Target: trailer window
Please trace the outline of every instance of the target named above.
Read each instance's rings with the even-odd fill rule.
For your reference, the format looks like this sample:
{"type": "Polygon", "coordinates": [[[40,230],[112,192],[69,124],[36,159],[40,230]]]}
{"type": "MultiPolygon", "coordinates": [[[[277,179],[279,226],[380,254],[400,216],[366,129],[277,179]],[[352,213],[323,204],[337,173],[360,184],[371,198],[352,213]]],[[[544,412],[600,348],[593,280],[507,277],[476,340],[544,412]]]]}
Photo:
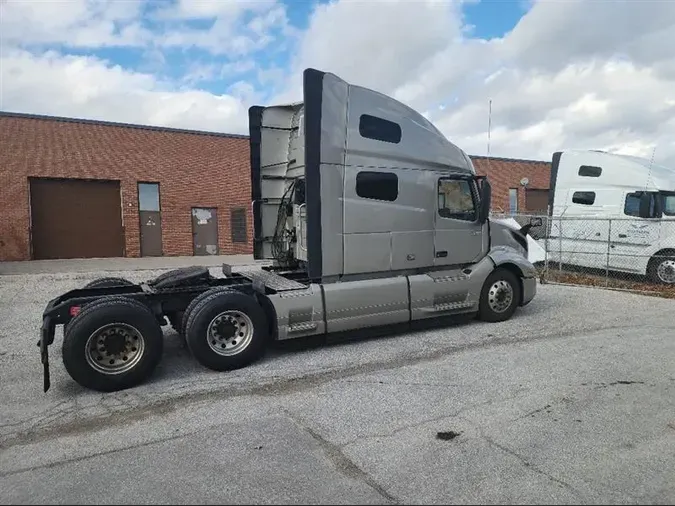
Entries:
{"type": "Polygon", "coordinates": [[[583,165],[579,167],[578,176],[589,177],[599,177],[602,172],[602,167],[583,165]]]}
{"type": "Polygon", "coordinates": [[[387,172],[362,171],[356,175],[356,192],[358,196],[362,198],[386,201],[395,201],[398,196],[398,178],[396,174],[387,172]]]}
{"type": "Polygon", "coordinates": [[[577,204],[588,205],[594,205],[596,195],[595,192],[580,191],[574,193],[572,198],[572,202],[577,204]]]}
{"type": "Polygon", "coordinates": [[[442,178],[438,182],[438,212],[441,217],[455,219],[470,221],[476,221],[475,197],[470,182],[466,180],[458,180],[442,178]]]}
{"type": "Polygon", "coordinates": [[[401,140],[401,128],[397,123],[381,118],[365,114],[360,116],[359,127],[359,132],[362,137],[390,143],[398,144],[401,140]]]}

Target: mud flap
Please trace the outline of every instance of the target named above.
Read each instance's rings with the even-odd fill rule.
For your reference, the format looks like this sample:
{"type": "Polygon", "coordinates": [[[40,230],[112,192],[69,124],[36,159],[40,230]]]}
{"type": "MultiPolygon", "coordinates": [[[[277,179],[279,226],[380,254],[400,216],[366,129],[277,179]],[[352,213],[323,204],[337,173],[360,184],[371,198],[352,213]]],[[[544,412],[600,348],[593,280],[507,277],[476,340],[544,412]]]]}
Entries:
{"type": "Polygon", "coordinates": [[[43,323],[41,331],[41,336],[38,345],[40,349],[41,361],[43,365],[43,389],[45,393],[50,389],[50,374],[49,367],[48,346],[53,342],[54,338],[55,326],[52,322],[49,316],[43,318],[43,323]]]}

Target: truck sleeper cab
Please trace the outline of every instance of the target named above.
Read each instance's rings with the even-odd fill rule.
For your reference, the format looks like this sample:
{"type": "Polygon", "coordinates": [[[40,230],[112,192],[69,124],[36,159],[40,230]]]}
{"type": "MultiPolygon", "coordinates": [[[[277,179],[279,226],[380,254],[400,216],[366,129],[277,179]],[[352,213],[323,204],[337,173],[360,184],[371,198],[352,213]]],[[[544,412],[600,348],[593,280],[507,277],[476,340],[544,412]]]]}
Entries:
{"type": "Polygon", "coordinates": [[[527,258],[527,226],[519,230],[488,220],[491,192],[488,179],[476,175],[471,159],[417,112],[385,95],[347,83],[334,75],[309,68],[303,73],[303,103],[251,108],[249,112],[251,175],[254,233],[254,259],[273,262],[262,269],[238,269],[223,265],[223,277],[214,277],[204,268],[179,269],[137,286],[124,280],[99,280],[92,286],[69,292],[50,302],[44,313],[42,335],[39,343],[45,368],[45,392],[49,387],[47,347],[54,341],[54,325],[64,324],[63,362],[72,379],[89,388],[108,391],[127,388],[143,381],[158,363],[162,345],[161,325],[168,319],[200,364],[217,371],[244,367],[260,357],[270,339],[279,340],[349,332],[405,330],[443,321],[441,317],[472,313],[486,321],[508,320],[519,306],[527,305],[536,294],[536,271],[527,258]]]}
{"type": "Polygon", "coordinates": [[[646,275],[652,282],[675,285],[675,169],[658,165],[642,158],[591,150],[567,150],[553,154],[549,200],[550,223],[548,241],[544,238],[540,243],[547,242],[549,261],[583,267],[608,269],[612,271],[646,275]]]}

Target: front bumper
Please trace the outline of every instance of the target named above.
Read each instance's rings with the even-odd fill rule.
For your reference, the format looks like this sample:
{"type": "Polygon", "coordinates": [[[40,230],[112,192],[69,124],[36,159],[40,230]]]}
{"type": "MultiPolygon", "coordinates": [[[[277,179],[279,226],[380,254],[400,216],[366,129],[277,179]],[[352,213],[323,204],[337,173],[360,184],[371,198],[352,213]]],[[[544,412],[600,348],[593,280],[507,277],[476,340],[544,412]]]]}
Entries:
{"type": "Polygon", "coordinates": [[[523,290],[521,306],[524,306],[530,303],[536,294],[537,286],[537,280],[536,276],[531,278],[523,278],[522,281],[523,290]]]}

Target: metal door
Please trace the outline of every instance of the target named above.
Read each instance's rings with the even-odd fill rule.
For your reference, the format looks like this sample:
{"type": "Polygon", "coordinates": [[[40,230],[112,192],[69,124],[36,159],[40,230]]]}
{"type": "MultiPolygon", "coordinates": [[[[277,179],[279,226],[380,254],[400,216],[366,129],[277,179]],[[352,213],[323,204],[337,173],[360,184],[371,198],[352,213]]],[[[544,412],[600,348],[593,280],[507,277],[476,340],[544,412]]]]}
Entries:
{"type": "Polygon", "coordinates": [[[467,264],[480,260],[485,253],[488,242],[488,229],[478,221],[478,201],[474,182],[464,178],[440,177],[437,180],[437,209],[435,219],[435,265],[454,265],[467,264]]]}
{"type": "Polygon", "coordinates": [[[217,212],[217,208],[192,208],[193,251],[195,256],[216,255],[219,253],[218,244],[218,233],[217,212]]]}
{"type": "Polygon", "coordinates": [[[140,225],[140,238],[141,256],[162,256],[162,236],[161,215],[159,191],[159,184],[155,183],[138,183],[138,190],[139,213],[140,225]]]}
{"type": "Polygon", "coordinates": [[[91,180],[30,178],[31,233],[32,251],[33,259],[56,259],[110,257],[120,257],[124,255],[124,234],[122,225],[120,185],[118,181],[99,181],[91,180]]]}

